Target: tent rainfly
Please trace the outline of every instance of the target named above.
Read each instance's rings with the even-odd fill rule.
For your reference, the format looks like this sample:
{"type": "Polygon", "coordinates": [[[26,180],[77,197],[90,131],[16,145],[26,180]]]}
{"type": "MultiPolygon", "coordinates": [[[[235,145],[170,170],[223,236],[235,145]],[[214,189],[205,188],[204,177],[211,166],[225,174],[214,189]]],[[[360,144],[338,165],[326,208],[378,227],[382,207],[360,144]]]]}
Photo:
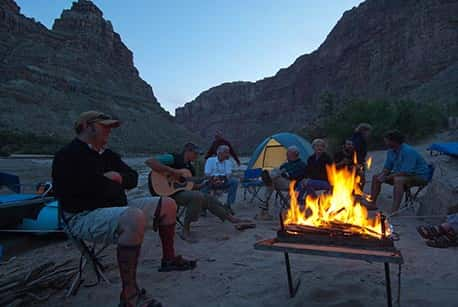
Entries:
{"type": "Polygon", "coordinates": [[[289,133],[278,133],[267,138],[259,144],[253,153],[248,164],[248,169],[258,168],[267,169],[272,169],[278,167],[286,161],[286,152],[288,147],[293,145],[297,146],[300,152],[300,158],[305,162],[313,152],[311,144],[301,137],[295,134],[289,133]]]}

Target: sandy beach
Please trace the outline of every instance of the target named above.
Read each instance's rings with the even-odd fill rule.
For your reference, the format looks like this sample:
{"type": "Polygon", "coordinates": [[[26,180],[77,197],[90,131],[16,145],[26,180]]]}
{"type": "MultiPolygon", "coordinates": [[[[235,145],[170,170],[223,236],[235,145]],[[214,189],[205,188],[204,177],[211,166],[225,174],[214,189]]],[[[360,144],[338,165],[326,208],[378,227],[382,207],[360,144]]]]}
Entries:
{"type": "MultiPolygon", "coordinates": [[[[161,253],[159,237],[154,231],[147,233],[139,262],[138,277],[141,285],[166,306],[331,306],[335,307],[386,306],[385,285],[383,264],[352,260],[290,254],[293,277],[301,279],[301,285],[295,298],[289,298],[283,254],[253,250],[253,245],[256,241],[274,237],[279,225],[278,221],[258,222],[256,228],[243,231],[236,231],[231,224],[221,222],[211,215],[192,225],[192,229],[199,242],[194,244],[186,243],[176,235],[176,249],[179,254],[198,260],[198,266],[194,271],[162,273],[157,271],[160,261],[161,253]]],[[[448,307],[458,306],[458,248],[438,249],[427,247],[414,228],[418,225],[427,222],[440,222],[440,218],[426,221],[400,216],[389,220],[401,238],[395,245],[401,252],[405,262],[402,268],[401,306],[435,306],[448,307]]],[[[113,284],[102,283],[92,288],[81,287],[76,297],[64,298],[66,292],[62,291],[35,306],[117,306],[120,284],[115,258],[115,247],[111,246],[105,252],[104,264],[108,264],[107,276],[113,284]]],[[[68,242],[56,239],[56,243],[34,248],[20,254],[11,263],[0,266],[0,279],[6,277],[4,273],[18,267],[32,265],[52,260],[60,263],[67,259],[78,259],[78,253],[68,242]]],[[[26,181],[35,181],[49,178],[50,160],[39,160],[27,161],[2,159],[0,163],[0,168],[5,171],[13,171],[26,181]]],[[[146,178],[147,170],[143,165],[143,158],[133,158],[125,160],[140,172],[141,178],[139,187],[129,193],[129,197],[147,195],[146,178]]],[[[235,209],[238,217],[253,218],[257,211],[257,202],[249,203],[242,198],[242,193],[240,189],[235,209]]],[[[367,178],[382,166],[385,154],[382,150],[370,154],[374,160],[374,165],[367,178]]],[[[384,187],[380,202],[382,209],[387,209],[391,201],[391,187],[384,187]]],[[[393,298],[397,297],[397,266],[391,265],[393,298]]],[[[274,212],[279,209],[275,206],[271,206],[274,212]]]]}

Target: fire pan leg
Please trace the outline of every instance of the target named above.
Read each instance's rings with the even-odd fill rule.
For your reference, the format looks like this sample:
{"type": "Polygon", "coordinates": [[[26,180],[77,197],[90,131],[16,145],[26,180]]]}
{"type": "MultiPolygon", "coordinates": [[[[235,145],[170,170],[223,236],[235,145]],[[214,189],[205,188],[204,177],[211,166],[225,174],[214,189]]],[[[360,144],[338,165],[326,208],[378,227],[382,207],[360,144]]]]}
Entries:
{"type": "Polygon", "coordinates": [[[293,285],[291,270],[290,264],[289,255],[286,251],[284,254],[285,258],[286,269],[287,273],[288,283],[290,296],[291,298],[295,297],[296,294],[300,284],[300,280],[299,279],[295,285],[293,285]]]}
{"type": "Polygon", "coordinates": [[[398,271],[398,290],[397,303],[399,307],[401,306],[400,300],[401,298],[401,266],[403,265],[399,264],[398,271]]]}
{"type": "Polygon", "coordinates": [[[389,263],[384,262],[385,272],[386,289],[387,295],[387,305],[388,307],[392,307],[392,298],[391,289],[390,272],[389,263]]]}

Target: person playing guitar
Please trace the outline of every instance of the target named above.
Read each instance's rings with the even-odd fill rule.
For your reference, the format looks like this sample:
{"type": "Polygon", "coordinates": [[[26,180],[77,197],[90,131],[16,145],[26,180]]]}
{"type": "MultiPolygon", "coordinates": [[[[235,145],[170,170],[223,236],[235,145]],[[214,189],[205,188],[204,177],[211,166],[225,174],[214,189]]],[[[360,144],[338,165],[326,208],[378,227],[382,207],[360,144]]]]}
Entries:
{"type": "Polygon", "coordinates": [[[197,242],[191,237],[190,228],[191,223],[197,221],[203,208],[206,209],[223,221],[227,220],[232,223],[236,224],[250,222],[245,220],[239,219],[230,214],[226,208],[219,200],[212,196],[198,190],[206,185],[205,183],[195,184],[185,184],[189,175],[195,176],[196,172],[192,162],[196,160],[201,152],[200,148],[193,143],[187,143],[181,153],[168,154],[164,155],[157,159],[151,158],[146,161],[146,165],[152,169],[149,178],[149,188],[152,195],[167,195],[174,199],[178,206],[182,206],[186,208],[184,219],[184,226],[181,234],[182,238],[189,242],[197,242]],[[170,182],[169,188],[160,191],[154,189],[155,185],[154,179],[161,176],[170,182]],[[173,182],[178,184],[179,188],[175,188],[173,182]]]}

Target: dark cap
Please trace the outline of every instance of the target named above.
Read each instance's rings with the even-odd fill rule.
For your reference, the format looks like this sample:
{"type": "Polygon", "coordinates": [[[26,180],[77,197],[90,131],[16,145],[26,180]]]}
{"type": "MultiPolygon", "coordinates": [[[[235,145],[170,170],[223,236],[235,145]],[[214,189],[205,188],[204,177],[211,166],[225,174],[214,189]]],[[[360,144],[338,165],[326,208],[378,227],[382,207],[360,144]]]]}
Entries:
{"type": "Polygon", "coordinates": [[[191,142],[184,144],[184,151],[191,151],[199,154],[203,154],[203,152],[200,147],[199,147],[195,144],[191,142]]]}

